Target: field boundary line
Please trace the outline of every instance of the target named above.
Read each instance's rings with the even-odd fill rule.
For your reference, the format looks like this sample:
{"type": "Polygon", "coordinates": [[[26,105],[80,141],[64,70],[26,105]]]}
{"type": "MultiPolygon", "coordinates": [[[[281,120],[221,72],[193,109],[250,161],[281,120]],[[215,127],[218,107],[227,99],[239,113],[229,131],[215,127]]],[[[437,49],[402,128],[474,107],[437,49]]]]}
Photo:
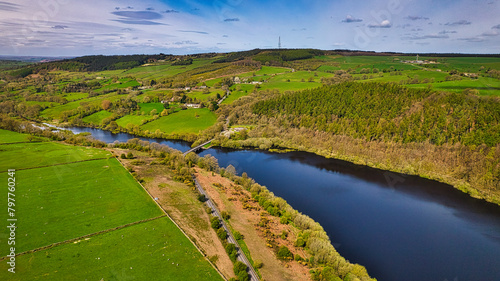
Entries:
{"type": "MultiPolygon", "coordinates": [[[[19,256],[36,252],[49,249],[57,246],[66,244],[87,238],[106,233],[125,228],[131,226],[154,220],[166,217],[166,215],[163,215],[155,217],[146,219],[130,223],[122,225],[112,228],[93,233],[78,237],[58,242],[53,243],[42,247],[18,253],[14,256],[19,256]]],[[[8,259],[10,257],[5,256],[0,258],[0,262],[1,261],[8,259]]]]}
{"type": "MultiPolygon", "coordinates": [[[[64,163],[60,163],[52,165],[48,165],[35,167],[25,168],[16,168],[16,171],[25,170],[29,170],[34,169],[51,167],[65,165],[79,163],[91,161],[100,160],[104,160],[109,159],[114,157],[109,157],[107,158],[100,158],[83,160],[70,162],[64,163]]],[[[0,173],[5,173],[8,171],[0,171],[0,173]]]]}
{"type": "Polygon", "coordinates": [[[142,183],[138,182],[129,170],[125,167],[121,161],[117,158],[119,162],[122,166],[136,181],[151,198],[156,204],[163,212],[174,224],[184,235],[194,246],[202,255],[212,266],[219,274],[223,279],[227,281],[228,280],[222,273],[215,265],[199,247],[189,236],[175,221],[161,205],[154,198],[151,194],[142,184],[142,183]]]}
{"type": "Polygon", "coordinates": [[[34,143],[44,143],[44,141],[26,141],[24,142],[20,142],[4,143],[0,143],[0,147],[2,145],[8,145],[19,144],[34,143]]]}

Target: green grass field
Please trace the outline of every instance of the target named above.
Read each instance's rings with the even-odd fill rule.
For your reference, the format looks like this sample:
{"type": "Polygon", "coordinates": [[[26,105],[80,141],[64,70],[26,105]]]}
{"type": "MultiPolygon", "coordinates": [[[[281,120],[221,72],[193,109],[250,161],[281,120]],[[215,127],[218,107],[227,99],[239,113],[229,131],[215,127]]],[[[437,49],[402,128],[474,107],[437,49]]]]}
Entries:
{"type": "Polygon", "coordinates": [[[290,81],[290,82],[283,81],[282,82],[280,78],[279,80],[273,80],[262,84],[260,89],[262,90],[271,89],[277,89],[281,91],[296,91],[308,89],[316,88],[322,85],[321,83],[317,82],[307,82],[293,81],[295,82],[290,81]]]}
{"type": "Polygon", "coordinates": [[[82,119],[83,122],[88,123],[92,123],[98,125],[103,121],[103,119],[111,117],[113,113],[103,110],[88,116],[87,116],[82,119]]]}
{"type": "Polygon", "coordinates": [[[120,126],[125,128],[128,124],[141,125],[143,121],[148,119],[152,117],[151,115],[127,115],[123,117],[116,120],[117,124],[120,126]]]}
{"type": "Polygon", "coordinates": [[[110,100],[112,102],[121,98],[120,96],[114,93],[104,95],[71,102],[61,105],[49,108],[41,112],[41,116],[43,117],[56,119],[61,117],[62,112],[66,111],[73,110],[84,104],[100,105],[104,99],[110,100]]]}
{"type": "Polygon", "coordinates": [[[141,84],[140,84],[135,80],[119,79],[121,80],[116,83],[112,83],[105,86],[97,90],[96,91],[96,92],[100,92],[106,90],[116,89],[120,89],[136,87],[141,86],[141,84]]]}
{"type": "Polygon", "coordinates": [[[88,93],[68,93],[61,96],[65,98],[69,101],[73,101],[83,99],[88,97],[88,93]]]}
{"type": "MultiPolygon", "coordinates": [[[[0,144],[0,155],[3,159],[0,171],[0,181],[7,183],[9,175],[4,167],[16,170],[14,175],[16,184],[15,197],[16,238],[15,251],[20,253],[56,243],[64,242],[56,246],[16,257],[16,274],[9,273],[6,261],[0,264],[0,280],[126,280],[130,278],[140,280],[154,280],[160,277],[164,280],[222,280],[220,276],[168,217],[157,218],[165,215],[145,191],[115,158],[91,160],[102,156],[109,157],[111,153],[101,150],[47,142],[43,143],[13,144],[0,144]],[[65,241],[88,235],[86,239],[69,242],[65,241]],[[63,164],[74,160],[90,160],[82,162],[63,164]],[[39,168],[38,165],[53,165],[39,168]],[[132,223],[137,224],[120,227],[132,223]]],[[[3,143],[22,142],[28,139],[26,135],[0,130],[0,139],[3,143]]],[[[6,239],[9,235],[7,227],[0,230],[0,256],[5,258],[9,246],[6,239]]],[[[4,192],[0,194],[0,201],[7,202],[8,193],[4,192]]],[[[0,220],[7,221],[7,211],[0,213],[0,220]]]]}
{"type": "Polygon", "coordinates": [[[15,275],[8,272],[6,263],[2,262],[0,266],[0,279],[5,280],[223,280],[219,274],[210,265],[183,234],[176,227],[168,218],[164,217],[110,232],[91,237],[87,240],[63,245],[50,249],[18,257],[18,271],[15,275]]]}
{"type": "Polygon", "coordinates": [[[203,130],[215,124],[217,118],[215,114],[206,108],[201,109],[192,109],[182,110],[173,114],[166,116],[160,118],[152,122],[146,124],[141,127],[142,130],[149,130],[150,132],[154,132],[158,129],[163,132],[168,134],[177,133],[198,133],[203,130]],[[195,117],[197,113],[198,117],[195,117]]]}
{"type": "MultiPolygon", "coordinates": [[[[22,169],[61,164],[94,159],[108,158],[112,155],[108,152],[103,150],[93,148],[74,146],[51,142],[39,142],[37,143],[25,143],[4,145],[0,146],[0,153],[4,159],[9,161],[0,161],[0,171],[4,171],[8,169],[22,169]]],[[[21,136],[26,137],[26,135],[21,136]]]]}
{"type": "MultiPolygon", "coordinates": [[[[0,129],[0,144],[13,143],[23,142],[27,142],[28,140],[28,135],[24,134],[21,134],[14,132],[6,130],[0,129]]],[[[0,152],[3,151],[4,147],[0,147],[0,152]]]]}
{"type": "MultiPolygon", "coordinates": [[[[216,79],[212,79],[204,81],[205,84],[209,87],[214,87],[214,85],[221,82],[222,80],[222,78],[214,78],[216,79]]],[[[199,83],[199,86],[203,85],[201,84],[203,83],[199,83]]]]}
{"type": "Polygon", "coordinates": [[[215,59],[195,59],[191,65],[186,65],[172,66],[170,62],[164,63],[159,63],[147,66],[142,66],[136,67],[130,70],[122,71],[121,75],[129,75],[131,74],[136,77],[144,79],[144,78],[155,79],[164,77],[169,76],[174,76],[181,73],[212,63],[215,59]]]}
{"type": "MultiPolygon", "coordinates": [[[[459,81],[446,81],[438,83],[431,83],[433,89],[439,91],[453,92],[462,93],[466,89],[474,89],[478,90],[480,95],[500,95],[500,83],[498,83],[498,80],[491,78],[480,77],[477,79],[473,79],[465,78],[459,81]]],[[[410,85],[407,85],[407,87],[420,88],[426,87],[426,84],[414,84],[410,85]]]]}
{"type": "Polygon", "coordinates": [[[164,107],[162,103],[139,103],[140,109],[140,111],[144,113],[145,114],[150,114],[150,112],[154,109],[156,109],[158,114],[159,114],[163,111],[164,107]]]}
{"type": "Polygon", "coordinates": [[[229,104],[238,99],[251,93],[255,87],[255,85],[249,84],[241,84],[239,85],[233,86],[233,92],[221,103],[224,104],[229,104]]]}
{"type": "MultiPolygon", "coordinates": [[[[34,249],[54,243],[119,226],[125,224],[161,215],[161,211],[152,201],[143,189],[121,165],[115,158],[97,160],[25,170],[16,170],[16,216],[19,220],[19,226],[16,232],[19,238],[16,244],[18,252],[34,249]]],[[[1,173],[0,178],[3,182],[7,182],[5,173],[1,173]]],[[[0,200],[7,201],[5,192],[0,195],[0,200]]],[[[6,211],[0,217],[6,222],[6,211]]],[[[5,247],[7,243],[3,243],[0,247],[5,247]]],[[[1,231],[6,234],[6,229],[1,231]]]]}
{"type": "Polygon", "coordinates": [[[281,73],[291,72],[291,70],[290,68],[278,67],[262,66],[262,68],[260,70],[246,74],[251,76],[254,74],[257,76],[269,75],[281,73]]]}

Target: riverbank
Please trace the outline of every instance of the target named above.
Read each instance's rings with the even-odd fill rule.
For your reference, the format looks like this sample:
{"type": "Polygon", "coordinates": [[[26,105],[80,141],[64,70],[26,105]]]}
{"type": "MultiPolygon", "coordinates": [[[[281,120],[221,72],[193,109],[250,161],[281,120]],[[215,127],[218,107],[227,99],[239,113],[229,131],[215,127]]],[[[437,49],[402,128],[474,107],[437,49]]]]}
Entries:
{"type": "Polygon", "coordinates": [[[371,280],[363,266],[349,263],[333,248],[327,234],[319,224],[295,210],[283,199],[275,196],[264,187],[247,177],[238,177],[225,169],[221,169],[210,157],[199,157],[193,153],[183,157],[181,153],[169,152],[162,154],[150,145],[132,143],[122,145],[125,149],[114,148],[115,155],[133,153],[134,159],[122,160],[125,165],[157,200],[157,201],[204,252],[226,277],[233,277],[230,264],[221,243],[217,238],[214,231],[209,227],[209,220],[203,206],[197,199],[185,176],[193,171],[220,210],[228,212],[234,218],[229,220],[231,227],[245,236],[244,240],[253,258],[263,265],[261,272],[265,280],[322,280],[319,276],[325,275],[344,278],[348,276],[362,280],[371,280]],[[285,247],[290,255],[280,260],[280,251],[285,247]],[[194,163],[203,168],[191,167],[189,163],[194,163]]]}
{"type": "MultiPolygon", "coordinates": [[[[500,145],[490,148],[485,146],[469,147],[458,144],[437,146],[427,142],[421,143],[400,144],[396,143],[371,141],[350,138],[345,136],[333,136],[326,133],[303,128],[299,129],[292,129],[288,132],[279,131],[272,137],[261,138],[267,128],[257,127],[248,132],[249,138],[244,140],[233,140],[218,136],[211,146],[217,146],[234,149],[257,148],[272,152],[303,151],[326,157],[347,161],[359,165],[363,165],[387,171],[389,173],[398,173],[406,175],[413,175],[447,184],[477,199],[481,199],[500,206],[500,184],[495,172],[500,164],[500,145]],[[467,176],[471,173],[475,176],[467,176]]],[[[191,136],[186,138],[176,138],[170,139],[192,142],[196,139],[191,136]]],[[[388,174],[390,182],[398,181],[397,175],[388,174]]],[[[152,134],[142,134],[138,137],[156,137],[152,134]]],[[[194,145],[207,137],[198,138],[194,145]]]]}
{"type": "MultiPolygon", "coordinates": [[[[372,275],[387,280],[399,280],[410,271],[417,270],[444,280],[457,276],[461,279],[469,279],[473,276],[482,276],[487,279],[497,276],[489,261],[496,260],[498,256],[498,245],[488,238],[497,236],[498,219],[496,206],[484,203],[445,185],[416,177],[395,174],[391,179],[395,186],[387,185],[387,178],[384,171],[351,164],[338,160],[328,159],[308,153],[294,152],[277,154],[261,151],[230,150],[214,148],[200,153],[202,155],[211,154],[218,158],[212,158],[211,165],[218,162],[221,167],[226,167],[230,164],[234,165],[240,173],[247,172],[260,183],[267,186],[295,207],[321,223],[343,256],[366,266],[372,275]],[[477,263],[478,258],[483,261],[474,268],[457,269],[454,261],[436,268],[433,260],[447,260],[450,255],[460,259],[460,263],[477,263]],[[433,237],[428,241],[419,241],[420,237],[433,237]],[[386,253],[384,259],[380,259],[380,253],[386,253]],[[415,261],[411,263],[404,262],[409,258],[415,261]],[[476,245],[470,250],[466,245],[476,245]],[[431,261],[423,257],[434,257],[431,261]],[[451,271],[454,275],[444,274],[451,271]],[[480,235],[487,233],[487,237],[480,235]]],[[[115,136],[110,137],[97,132],[97,138],[109,143],[115,142],[115,136]]],[[[130,141],[132,146],[148,143],[136,139],[130,141]]],[[[422,280],[422,274],[415,274],[413,280],[422,280]]],[[[148,146],[152,148],[160,146],[153,143],[148,146]]],[[[167,163],[177,163],[174,158],[167,163]]],[[[183,146],[187,150],[189,146],[183,142],[183,146]]],[[[77,139],[86,140],[82,135],[77,139]]]]}
{"type": "Polygon", "coordinates": [[[500,144],[493,148],[483,147],[475,147],[471,148],[459,145],[449,146],[437,146],[427,143],[399,144],[360,140],[342,136],[333,136],[326,133],[304,129],[292,129],[288,132],[279,132],[271,138],[261,138],[264,128],[257,128],[249,132],[249,138],[245,140],[231,140],[220,138],[211,143],[215,146],[236,149],[247,148],[251,147],[270,151],[279,150],[292,150],[308,152],[328,158],[332,158],[387,171],[388,179],[388,184],[397,182],[399,177],[396,173],[407,175],[413,175],[447,184],[477,199],[481,199],[500,206],[500,187],[495,188],[491,171],[500,160],[500,144]],[[486,175],[475,171],[482,178],[471,178],[467,181],[456,176],[463,177],[468,171],[461,169],[460,161],[465,161],[470,169],[481,169],[485,170],[486,175]],[[471,182],[481,182],[482,187],[472,185],[471,182]],[[491,182],[487,181],[489,176],[491,182]]]}

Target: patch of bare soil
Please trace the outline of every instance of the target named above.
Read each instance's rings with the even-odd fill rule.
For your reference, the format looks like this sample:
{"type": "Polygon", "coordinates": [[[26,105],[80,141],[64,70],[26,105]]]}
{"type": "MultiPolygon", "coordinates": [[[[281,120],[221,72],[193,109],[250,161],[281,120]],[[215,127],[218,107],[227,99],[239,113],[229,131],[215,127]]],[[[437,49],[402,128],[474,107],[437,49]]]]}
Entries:
{"type": "Polygon", "coordinates": [[[262,275],[262,280],[274,280],[278,281],[293,280],[311,280],[308,267],[301,262],[293,261],[284,261],[278,260],[275,254],[275,250],[281,246],[287,246],[293,254],[297,254],[304,258],[308,258],[308,254],[302,249],[297,249],[293,244],[297,237],[297,229],[289,225],[280,224],[279,218],[270,215],[257,204],[251,197],[250,192],[235,184],[228,179],[224,178],[217,174],[205,171],[195,167],[197,180],[204,188],[209,196],[218,207],[220,211],[227,211],[230,215],[229,223],[234,230],[238,231],[244,235],[244,240],[250,250],[253,261],[263,261],[263,267],[259,270],[262,275]],[[284,231],[288,234],[282,236],[284,231]]]}

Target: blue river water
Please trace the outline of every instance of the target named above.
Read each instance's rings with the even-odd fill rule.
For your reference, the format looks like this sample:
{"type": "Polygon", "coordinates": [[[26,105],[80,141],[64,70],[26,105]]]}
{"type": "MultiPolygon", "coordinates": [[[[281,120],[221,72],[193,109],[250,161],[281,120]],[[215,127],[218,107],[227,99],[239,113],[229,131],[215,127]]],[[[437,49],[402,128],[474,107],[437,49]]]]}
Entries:
{"type": "MultiPolygon", "coordinates": [[[[351,262],[365,265],[369,274],[379,280],[398,281],[402,280],[413,281],[427,280],[431,281],[500,280],[500,207],[468,196],[445,184],[417,177],[388,172],[303,152],[274,153],[256,150],[235,150],[218,148],[201,151],[200,156],[210,154],[217,158],[221,167],[234,166],[240,174],[244,172],[278,196],[282,197],[296,209],[317,221],[324,227],[336,249],[351,262]]],[[[76,132],[84,131],[91,132],[94,137],[109,143],[116,141],[125,141],[133,136],[126,134],[114,134],[96,129],[82,128],[71,128],[76,132]]],[[[149,139],[141,138],[145,140],[154,141],[186,152],[191,146],[187,142],[149,139]]]]}

